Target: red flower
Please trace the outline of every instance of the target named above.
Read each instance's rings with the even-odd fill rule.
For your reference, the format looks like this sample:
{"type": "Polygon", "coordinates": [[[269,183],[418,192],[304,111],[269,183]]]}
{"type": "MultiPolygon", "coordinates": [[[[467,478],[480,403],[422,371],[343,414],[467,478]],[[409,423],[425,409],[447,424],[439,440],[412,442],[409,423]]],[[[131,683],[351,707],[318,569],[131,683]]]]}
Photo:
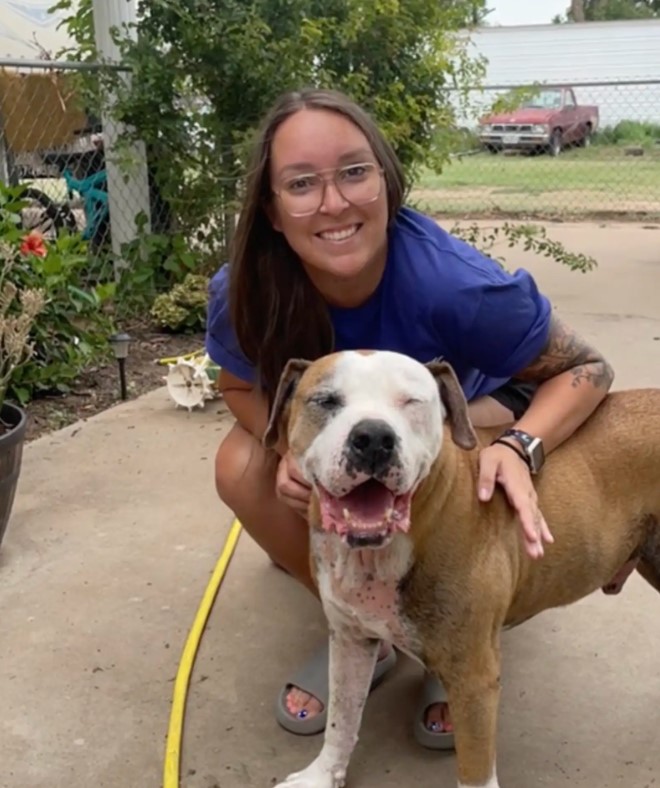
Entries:
{"type": "Polygon", "coordinates": [[[47,255],[47,251],[43,237],[38,231],[34,230],[24,237],[20,247],[21,254],[26,255],[32,254],[42,258],[47,255]]]}

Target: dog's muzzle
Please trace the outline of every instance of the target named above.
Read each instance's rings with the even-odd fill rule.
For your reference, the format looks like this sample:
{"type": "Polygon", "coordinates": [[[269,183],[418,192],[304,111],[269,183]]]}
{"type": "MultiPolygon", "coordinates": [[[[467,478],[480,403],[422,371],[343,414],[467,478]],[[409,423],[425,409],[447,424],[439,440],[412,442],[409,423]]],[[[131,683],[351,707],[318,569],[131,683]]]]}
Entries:
{"type": "Polygon", "coordinates": [[[349,547],[358,548],[384,547],[396,532],[407,532],[410,524],[410,508],[412,492],[399,494],[390,480],[397,478],[396,470],[400,462],[398,451],[399,440],[395,432],[386,421],[378,419],[364,419],[353,426],[346,440],[344,452],[345,471],[347,476],[354,481],[354,486],[348,493],[337,496],[319,486],[319,496],[321,507],[321,519],[324,530],[337,533],[349,547]]]}

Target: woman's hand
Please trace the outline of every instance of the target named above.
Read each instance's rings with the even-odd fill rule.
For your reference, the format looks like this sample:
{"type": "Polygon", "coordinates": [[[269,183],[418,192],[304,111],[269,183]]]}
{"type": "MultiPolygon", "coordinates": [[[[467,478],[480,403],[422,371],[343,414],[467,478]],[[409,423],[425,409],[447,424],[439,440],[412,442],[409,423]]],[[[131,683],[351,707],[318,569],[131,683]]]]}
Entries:
{"type": "Polygon", "coordinates": [[[299,467],[291,453],[287,452],[280,460],[276,477],[276,489],[277,497],[292,508],[299,514],[307,518],[309,504],[311,496],[311,487],[303,477],[299,467]]]}
{"type": "Polygon", "coordinates": [[[498,443],[484,448],[480,455],[479,490],[479,499],[486,502],[492,498],[496,483],[500,484],[504,489],[510,504],[516,512],[521,523],[525,548],[530,558],[541,558],[544,552],[543,543],[552,543],[554,539],[538,506],[538,497],[532,481],[529,469],[524,459],[516,455],[515,451],[498,443]]]}

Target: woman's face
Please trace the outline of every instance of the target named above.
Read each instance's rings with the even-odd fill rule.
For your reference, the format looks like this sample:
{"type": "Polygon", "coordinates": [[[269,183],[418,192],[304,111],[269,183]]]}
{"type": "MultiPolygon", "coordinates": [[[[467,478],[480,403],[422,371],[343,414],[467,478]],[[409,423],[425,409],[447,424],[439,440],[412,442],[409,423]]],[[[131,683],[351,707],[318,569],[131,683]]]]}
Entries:
{"type": "Polygon", "coordinates": [[[273,193],[269,215],[274,228],[283,233],[290,246],[298,255],[313,281],[319,284],[333,280],[346,284],[353,277],[361,280],[371,267],[381,269],[385,261],[388,217],[386,184],[373,151],[362,131],[343,115],[332,111],[303,109],[292,115],[278,127],[272,142],[270,175],[273,193]]]}

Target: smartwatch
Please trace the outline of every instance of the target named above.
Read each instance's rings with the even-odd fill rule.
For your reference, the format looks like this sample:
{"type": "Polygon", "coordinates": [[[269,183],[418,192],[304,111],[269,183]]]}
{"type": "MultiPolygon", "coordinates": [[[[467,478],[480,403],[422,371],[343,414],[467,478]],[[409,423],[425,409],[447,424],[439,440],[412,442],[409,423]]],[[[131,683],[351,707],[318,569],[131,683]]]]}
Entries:
{"type": "Polygon", "coordinates": [[[513,429],[507,429],[499,438],[513,438],[520,446],[532,474],[538,474],[545,462],[545,454],[542,440],[538,437],[534,437],[521,430],[513,429]]]}

